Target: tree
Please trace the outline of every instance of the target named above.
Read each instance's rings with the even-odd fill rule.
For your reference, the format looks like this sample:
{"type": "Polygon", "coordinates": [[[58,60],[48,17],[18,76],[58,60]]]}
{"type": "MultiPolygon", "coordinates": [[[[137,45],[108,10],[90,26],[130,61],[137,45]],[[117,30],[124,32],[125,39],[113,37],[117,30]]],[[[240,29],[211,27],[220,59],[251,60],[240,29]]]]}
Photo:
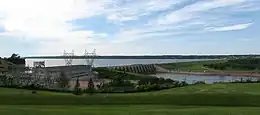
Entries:
{"type": "Polygon", "coordinates": [[[88,84],[88,88],[90,89],[94,89],[95,88],[94,83],[92,79],[93,78],[90,78],[88,84]]]}
{"type": "Polygon", "coordinates": [[[88,93],[94,93],[95,91],[95,86],[93,81],[91,77],[88,82],[88,87],[86,91],[88,93]]]}
{"type": "Polygon", "coordinates": [[[14,77],[9,75],[0,75],[0,81],[1,83],[0,84],[4,86],[14,86],[15,85],[14,82],[14,77]]]}
{"type": "Polygon", "coordinates": [[[72,92],[76,95],[82,95],[83,93],[80,87],[79,79],[77,78],[75,87],[74,88],[74,92],[72,92]]]}
{"type": "Polygon", "coordinates": [[[6,58],[3,59],[6,60],[13,63],[13,64],[17,64],[17,65],[21,64],[25,64],[25,59],[20,57],[18,54],[13,53],[11,56],[12,57],[6,58]]]}
{"type": "Polygon", "coordinates": [[[60,76],[57,81],[60,88],[68,88],[69,86],[69,82],[70,80],[69,79],[63,71],[62,73],[61,71],[60,76]]]}

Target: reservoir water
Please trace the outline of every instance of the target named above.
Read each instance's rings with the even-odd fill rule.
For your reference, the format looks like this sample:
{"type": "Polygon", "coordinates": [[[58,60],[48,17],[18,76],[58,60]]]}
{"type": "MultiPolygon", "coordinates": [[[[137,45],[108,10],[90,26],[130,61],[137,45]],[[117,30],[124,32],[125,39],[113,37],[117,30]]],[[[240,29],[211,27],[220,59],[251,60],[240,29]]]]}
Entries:
{"type": "MultiPolygon", "coordinates": [[[[202,61],[206,59],[96,59],[93,64],[95,68],[96,67],[116,66],[124,65],[141,64],[151,64],[168,63],[183,62],[198,61],[202,61]]],[[[259,79],[257,78],[253,77],[249,77],[229,76],[204,76],[186,75],[182,75],[167,73],[159,73],[152,76],[167,78],[168,78],[179,81],[185,81],[189,83],[193,83],[199,81],[203,81],[207,83],[222,82],[229,82],[237,80],[245,80],[250,79],[254,81],[259,79]]],[[[62,59],[26,59],[26,65],[32,67],[34,61],[45,61],[45,65],[46,67],[55,66],[63,66],[65,65],[65,61],[62,59]]],[[[83,59],[76,59],[72,61],[73,65],[82,65],[87,63],[87,61],[83,59]]]]}
{"type": "MultiPolygon", "coordinates": [[[[199,61],[206,60],[204,59],[96,59],[93,64],[95,68],[96,67],[114,66],[126,65],[139,64],[152,64],[167,63],[182,62],[199,61]]],[[[46,67],[55,66],[61,66],[65,65],[65,60],[61,59],[26,59],[26,65],[32,67],[34,61],[45,61],[45,65],[46,67]]],[[[74,65],[82,65],[87,64],[87,61],[83,59],[76,59],[72,61],[73,66],[74,65]]]]}

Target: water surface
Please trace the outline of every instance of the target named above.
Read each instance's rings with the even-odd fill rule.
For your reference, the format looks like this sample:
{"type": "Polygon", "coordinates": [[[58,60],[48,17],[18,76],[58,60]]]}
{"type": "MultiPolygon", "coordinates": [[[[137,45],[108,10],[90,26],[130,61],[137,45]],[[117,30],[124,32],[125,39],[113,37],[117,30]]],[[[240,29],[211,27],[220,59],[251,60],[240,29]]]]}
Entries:
{"type": "Polygon", "coordinates": [[[230,82],[240,80],[238,81],[242,80],[244,81],[249,79],[253,81],[255,81],[259,79],[260,78],[253,77],[249,77],[233,76],[211,76],[195,75],[188,75],[168,73],[159,73],[152,76],[155,76],[164,78],[168,78],[178,81],[185,81],[190,84],[193,83],[197,82],[198,81],[204,81],[206,83],[223,82],[230,82]]]}
{"type": "MultiPolygon", "coordinates": [[[[98,67],[113,66],[127,65],[136,64],[151,64],[168,63],[183,62],[198,61],[202,61],[206,59],[95,59],[93,63],[94,67],[98,67]]],[[[64,66],[65,64],[65,60],[61,59],[26,59],[26,65],[32,67],[34,61],[45,61],[45,65],[46,67],[55,66],[64,66]]],[[[72,61],[73,66],[74,65],[82,65],[87,64],[87,60],[81,59],[76,59],[72,61]]]]}

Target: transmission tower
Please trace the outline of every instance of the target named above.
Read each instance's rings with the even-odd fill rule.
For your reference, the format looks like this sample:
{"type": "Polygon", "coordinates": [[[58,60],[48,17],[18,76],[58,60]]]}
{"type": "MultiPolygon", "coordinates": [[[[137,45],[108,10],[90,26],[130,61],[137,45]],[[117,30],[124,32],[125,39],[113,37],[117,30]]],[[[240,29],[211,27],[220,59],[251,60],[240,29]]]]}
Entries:
{"type": "Polygon", "coordinates": [[[71,66],[72,64],[74,53],[73,49],[71,53],[69,53],[64,50],[64,54],[63,55],[65,58],[65,65],[67,66],[71,66]]]}
{"type": "Polygon", "coordinates": [[[86,62],[86,65],[90,66],[92,68],[93,67],[94,59],[96,55],[96,49],[94,49],[92,53],[88,53],[86,49],[85,52],[85,54],[84,54],[86,62]]]}

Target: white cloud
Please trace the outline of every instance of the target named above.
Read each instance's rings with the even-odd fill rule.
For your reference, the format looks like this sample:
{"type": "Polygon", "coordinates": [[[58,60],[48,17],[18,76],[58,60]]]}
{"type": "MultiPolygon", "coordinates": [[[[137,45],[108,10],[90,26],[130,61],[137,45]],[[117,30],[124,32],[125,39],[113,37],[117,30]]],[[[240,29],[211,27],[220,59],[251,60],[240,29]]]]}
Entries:
{"type": "Polygon", "coordinates": [[[117,21],[121,21],[136,20],[141,16],[148,15],[154,12],[161,11],[171,8],[172,6],[177,4],[183,1],[184,0],[177,0],[179,1],[171,0],[138,0],[125,3],[121,3],[121,1],[119,0],[115,3],[115,6],[108,11],[108,19],[110,20],[117,21]]]}
{"type": "MultiPolygon", "coordinates": [[[[85,48],[96,47],[103,52],[107,53],[123,51],[128,48],[136,45],[128,45],[122,42],[136,41],[146,38],[156,38],[161,39],[165,37],[175,38],[182,34],[197,33],[207,27],[213,27],[207,29],[214,31],[223,31],[244,29],[250,26],[252,24],[238,24],[234,18],[228,15],[225,15],[225,12],[233,12],[225,9],[229,7],[235,7],[241,11],[250,8],[254,10],[258,8],[259,4],[255,5],[245,5],[251,1],[259,1],[257,0],[200,0],[189,5],[181,7],[183,3],[191,0],[107,0],[0,0],[0,26],[3,26],[6,32],[0,34],[0,36],[10,37],[16,37],[20,39],[39,41],[39,53],[44,52],[57,53],[62,52],[64,48],[80,51],[85,48]],[[98,15],[107,16],[107,19],[115,22],[115,24],[121,24],[120,29],[113,37],[106,33],[101,33],[91,30],[74,31],[79,27],[68,22],[76,19],[87,18],[98,15]],[[129,20],[138,22],[137,24],[129,25],[121,23],[129,20]],[[227,20],[233,21],[234,26],[223,27],[223,25],[230,25],[230,21],[222,21],[227,20]],[[222,13],[215,14],[211,12],[217,8],[222,13]],[[141,17],[144,17],[143,24],[140,24],[141,17]],[[158,12],[165,12],[162,14],[158,14],[158,12]],[[148,21],[146,24],[145,20],[148,21]]],[[[242,20],[238,23],[244,23],[249,21],[242,20]]],[[[79,25],[83,27],[85,25],[79,25]]]]}
{"type": "Polygon", "coordinates": [[[40,46],[38,46],[40,52],[53,52],[50,50],[60,50],[57,52],[61,52],[63,48],[77,49],[89,43],[94,43],[98,41],[107,36],[107,34],[103,33],[97,33],[91,30],[86,30],[76,31],[72,30],[78,27],[67,22],[74,20],[82,18],[87,18],[92,16],[101,14],[106,12],[106,7],[110,4],[112,0],[0,0],[0,24],[6,31],[0,34],[0,36],[5,36],[5,38],[11,37],[15,37],[18,39],[31,39],[31,41],[37,41],[40,46]],[[79,44],[85,44],[83,45],[77,45],[79,44]]]}
{"type": "Polygon", "coordinates": [[[208,0],[204,1],[200,1],[194,4],[190,5],[187,6],[179,10],[175,11],[172,12],[163,17],[159,17],[158,20],[155,21],[155,24],[176,24],[185,21],[193,19],[201,16],[200,13],[208,11],[212,9],[224,7],[236,5],[241,4],[247,1],[245,0],[208,0]]]}
{"type": "Polygon", "coordinates": [[[86,18],[91,16],[96,15],[105,11],[105,4],[110,2],[108,1],[98,0],[92,1],[94,0],[21,0],[0,0],[0,14],[2,14],[0,21],[7,32],[9,34],[13,33],[14,36],[18,33],[23,33],[22,35],[27,37],[34,38],[38,38],[45,39],[43,38],[52,39],[65,39],[68,37],[75,39],[79,37],[88,37],[93,35],[90,35],[95,33],[91,31],[79,32],[72,31],[77,27],[68,23],[69,21],[81,18],[86,18]]]}
{"type": "Polygon", "coordinates": [[[229,26],[222,27],[218,27],[214,28],[215,27],[208,29],[211,31],[229,31],[240,30],[245,29],[252,25],[252,23],[249,23],[245,24],[240,24],[229,26]]]}

